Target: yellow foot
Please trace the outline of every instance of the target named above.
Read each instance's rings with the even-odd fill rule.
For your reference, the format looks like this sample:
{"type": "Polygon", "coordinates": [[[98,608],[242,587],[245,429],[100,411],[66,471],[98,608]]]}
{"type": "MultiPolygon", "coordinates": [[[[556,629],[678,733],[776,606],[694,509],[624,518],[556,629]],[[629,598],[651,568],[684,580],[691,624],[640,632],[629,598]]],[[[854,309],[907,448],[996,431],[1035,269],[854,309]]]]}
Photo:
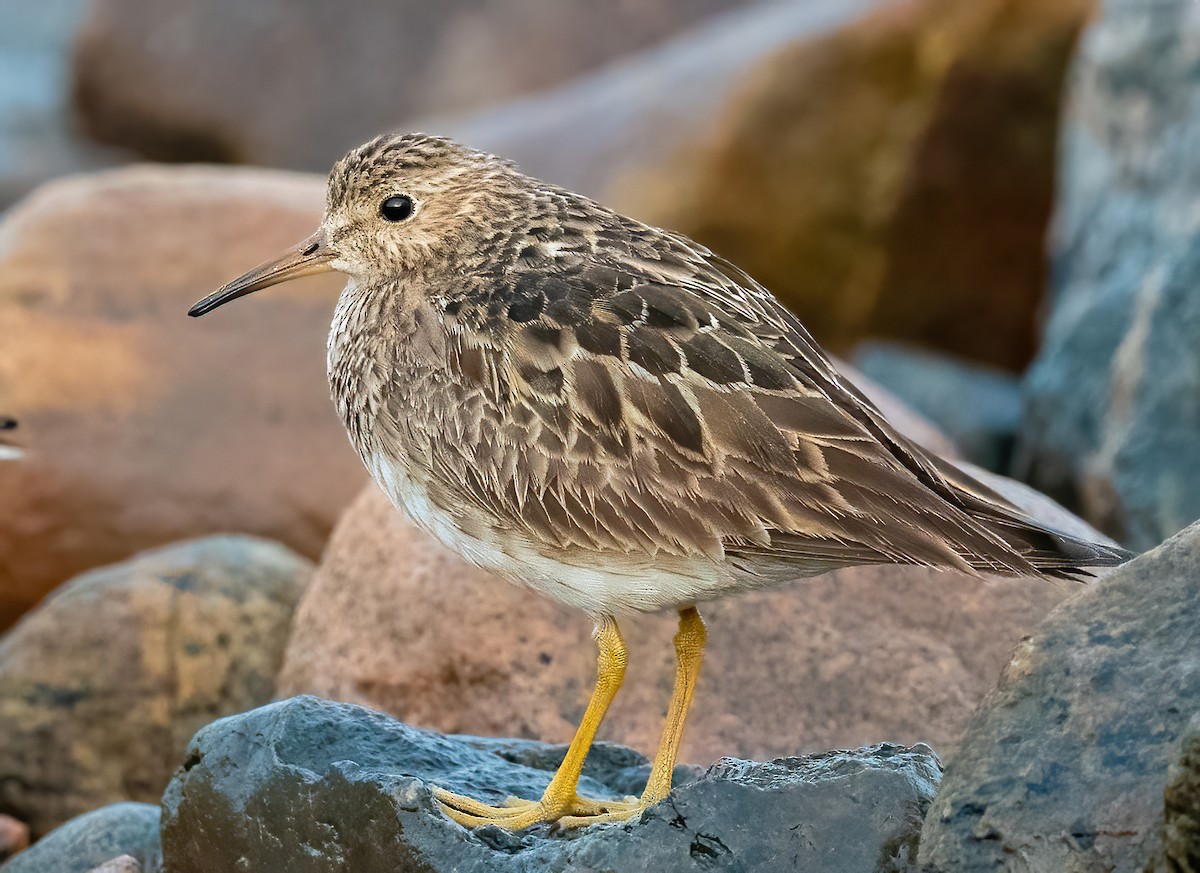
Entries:
{"type": "Polygon", "coordinates": [[[509,797],[504,806],[493,806],[435,787],[434,796],[446,815],[464,827],[473,828],[491,824],[512,832],[543,823],[555,823],[563,827],[579,827],[597,823],[622,821],[634,817],[648,806],[640,798],[627,798],[621,801],[600,801],[576,796],[562,800],[547,796],[535,801],[509,797]]]}

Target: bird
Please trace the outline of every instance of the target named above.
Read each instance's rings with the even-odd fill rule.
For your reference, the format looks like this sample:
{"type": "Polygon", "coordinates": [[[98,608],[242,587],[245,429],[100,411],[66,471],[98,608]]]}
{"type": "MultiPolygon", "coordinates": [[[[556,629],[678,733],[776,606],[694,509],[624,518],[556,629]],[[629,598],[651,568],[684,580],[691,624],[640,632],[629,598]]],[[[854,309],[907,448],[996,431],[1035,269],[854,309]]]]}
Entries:
{"type": "Polygon", "coordinates": [[[314,235],[200,300],[188,312],[198,317],[244,295],[302,276],[335,269],[348,277],[334,309],[326,352],[331,395],[352,443],[379,488],[420,527],[469,562],[585,613],[595,622],[598,676],[580,725],[542,796],[492,805],[436,786],[433,793],[445,814],[467,828],[492,824],[513,831],[548,823],[563,827],[627,820],[666,798],[707,637],[699,605],[731,594],[788,583],[854,564],[906,564],[985,575],[1080,579],[1130,558],[1129,552],[1046,527],[967,473],[906,439],[834,364],[793,313],[745,271],[682,234],[654,227],[524,173],[511,161],[434,135],[393,132],[351,150],[329,172],[324,216],[314,235]],[[577,790],[584,759],[627,670],[627,654],[618,621],[631,613],[677,610],[675,681],[661,738],[643,794],[614,801],[582,797],[577,790]]]}

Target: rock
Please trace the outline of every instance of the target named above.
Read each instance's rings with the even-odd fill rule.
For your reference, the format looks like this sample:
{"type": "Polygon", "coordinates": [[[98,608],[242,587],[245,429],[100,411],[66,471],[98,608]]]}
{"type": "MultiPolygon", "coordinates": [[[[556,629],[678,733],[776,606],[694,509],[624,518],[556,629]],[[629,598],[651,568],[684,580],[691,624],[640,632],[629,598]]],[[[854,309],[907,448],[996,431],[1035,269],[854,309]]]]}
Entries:
{"type": "Polygon", "coordinates": [[[71,122],[67,90],[69,46],[76,22],[80,17],[87,0],[54,0],[50,2],[5,4],[3,28],[0,32],[0,212],[47,178],[112,162],[117,156],[93,144],[80,141],[71,122]]]}
{"type": "Polygon", "coordinates": [[[1,866],[2,873],[88,873],[99,865],[107,873],[114,873],[122,868],[107,868],[108,862],[124,854],[135,860],[146,873],[157,872],[161,855],[159,835],[160,811],[158,806],[141,803],[117,803],[106,806],[73,819],[45,836],[32,847],[1,866]]]}
{"type": "Polygon", "coordinates": [[[30,837],[28,825],[10,816],[0,814],[0,863],[28,847],[30,843],[30,837]]]}
{"type": "MultiPolygon", "coordinates": [[[[759,763],[726,758],[634,821],[562,833],[537,828],[515,835],[490,828],[472,833],[454,824],[435,808],[427,785],[434,783],[496,802],[508,795],[539,795],[564,751],[523,742],[452,737],[421,731],[361,708],[301,697],[226,719],[204,728],[191,744],[188,760],[164,795],[163,860],[173,873],[242,869],[403,873],[407,871],[644,870],[782,870],[811,871],[908,870],[921,817],[937,785],[941,767],[929,748],[888,745],[759,763]]],[[[645,760],[625,748],[600,745],[589,756],[582,792],[610,798],[638,791],[648,772],[645,760]]]]}
{"type": "Polygon", "coordinates": [[[127,855],[121,855],[93,869],[90,873],[143,873],[142,865],[134,857],[127,855]]]}
{"type": "Polygon", "coordinates": [[[1053,241],[1053,298],[1041,351],[1026,377],[1027,412],[1018,445],[1016,469],[1021,477],[1082,511],[1088,519],[1131,547],[1150,548],[1200,515],[1200,405],[1180,400],[1200,394],[1200,295],[1200,251],[1194,243],[1200,230],[1200,184],[1195,145],[1200,138],[1200,70],[1195,63],[1195,43],[1200,37],[1200,15],[1192,0],[1113,0],[1085,35],[1075,68],[1063,149],[1061,195],[1053,241]]]}
{"type": "MultiPolygon", "coordinates": [[[[948,754],[1017,641],[1075,587],[1030,579],[984,581],[912,567],[882,566],[842,570],[798,584],[707,604],[709,646],[684,744],[684,758],[705,763],[725,754],[756,758],[837,747],[850,748],[886,737],[901,743],[928,742],[948,754]]],[[[369,485],[340,521],[299,611],[279,684],[280,695],[311,693],[383,709],[408,722],[449,732],[523,736],[556,743],[569,740],[585,706],[594,676],[595,654],[590,621],[551,602],[471,567],[406,522],[375,488],[369,485]]],[[[600,735],[650,751],[657,742],[673,675],[674,615],[636,617],[622,623],[633,666],[600,735]]],[[[1060,527],[1068,513],[996,476],[988,481],[1060,527]]]]}
{"type": "Polygon", "coordinates": [[[921,836],[920,858],[925,870],[962,872],[1007,869],[1019,857],[1022,871],[1184,870],[1188,867],[1163,867],[1164,790],[1173,833],[1185,833],[1198,810],[1192,772],[1194,734],[1179,752],[1191,716],[1200,710],[1200,526],[1199,522],[1155,550],[1137,558],[1062,605],[1017,650],[998,685],[975,716],[947,773],[921,836]],[[1173,777],[1167,769],[1176,760],[1173,777]]]}
{"type": "Polygon", "coordinates": [[[886,3],[815,0],[751,7],[551,91],[472,114],[418,120],[416,127],[442,132],[517,160],[528,172],[593,196],[649,222],[688,233],[747,270],[798,312],[819,340],[842,352],[867,335],[895,337],[1018,371],[1036,351],[1035,318],[1046,282],[1044,235],[1051,208],[1061,85],[1075,38],[1094,1],[985,0],[967,4],[946,0],[886,3]],[[859,21],[858,13],[882,5],[859,21]]]}
{"type": "Polygon", "coordinates": [[[413,114],[469,108],[557,83],[619,55],[650,45],[714,12],[747,4],[751,0],[658,0],[601,5],[582,0],[461,0],[430,3],[417,0],[358,2],[351,11],[316,0],[260,0],[252,8],[236,0],[163,4],[147,0],[96,0],[77,40],[73,75],[74,103],[87,131],[99,139],[127,146],[155,159],[248,162],[324,171],[346,150],[413,114]]]}
{"type": "Polygon", "coordinates": [[[140,167],[52,183],[6,214],[0,224],[0,412],[20,418],[24,461],[0,463],[0,629],[5,628],[49,590],[79,572],[127,557],[139,550],[207,533],[238,531],[276,539],[310,557],[318,556],[334,520],[366,478],[329,400],[324,361],[325,338],[341,277],[321,277],[280,288],[200,321],[185,318],[187,307],[223,282],[309,234],[321,216],[324,181],[290,174],[232,169],[140,167]]]}
{"type": "Polygon", "coordinates": [[[714,120],[762,59],[782,47],[829,31],[878,4],[881,0],[808,0],[802,3],[760,3],[716,17],[658,45],[547,90],[478,111],[449,113],[442,107],[430,116],[406,122],[406,127],[440,133],[516,160],[526,172],[647,218],[658,216],[661,179],[689,172],[679,161],[691,144],[711,138],[714,120]]]}
{"type": "Polygon", "coordinates": [[[658,206],[644,210],[654,220],[695,237],[747,270],[797,312],[820,341],[840,351],[868,334],[907,340],[1008,369],[1021,370],[1036,350],[1034,319],[1045,286],[1044,233],[1051,209],[1061,85],[1079,28],[1092,6],[1091,0],[989,0],[964,4],[955,0],[894,2],[824,38],[794,44],[767,59],[743,81],[709,137],[696,141],[692,161],[680,157],[670,175],[629,177],[658,206]]]}
{"type": "MultiPolygon", "coordinates": [[[[193,732],[212,719],[264,703],[271,699],[296,603],[312,569],[310,563],[281,546],[244,537],[212,537],[152,551],[72,580],[0,639],[0,719],[5,737],[0,745],[0,810],[28,821],[35,836],[102,804],[120,800],[157,801],[193,732]]],[[[119,854],[113,851],[83,869],[119,854]]]]}
{"type": "Polygon", "coordinates": [[[1163,840],[1164,856],[1168,869],[1178,871],[1200,871],[1200,712],[1190,721],[1180,741],[1178,754],[1168,770],[1168,782],[1165,792],[1163,840]]]}
{"type": "Polygon", "coordinates": [[[1008,469],[1022,411],[1019,377],[995,369],[950,356],[899,344],[875,341],[862,344],[855,351],[853,359],[860,370],[935,424],[961,451],[965,458],[990,470],[1002,472],[1008,469]]]}

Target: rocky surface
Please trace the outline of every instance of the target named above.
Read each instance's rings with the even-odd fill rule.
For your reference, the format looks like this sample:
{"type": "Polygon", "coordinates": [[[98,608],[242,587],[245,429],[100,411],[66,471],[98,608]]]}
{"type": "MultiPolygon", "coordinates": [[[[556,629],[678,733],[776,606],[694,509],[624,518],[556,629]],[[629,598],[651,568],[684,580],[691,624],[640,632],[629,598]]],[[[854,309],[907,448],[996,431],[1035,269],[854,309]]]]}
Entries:
{"type": "Polygon", "coordinates": [[[280,545],[242,537],[212,537],[152,551],[72,580],[0,639],[0,809],[29,823],[36,836],[101,804],[121,800],[157,801],[193,732],[212,719],[264,703],[272,697],[296,602],[311,573],[311,564],[280,545]]]}
{"type": "Polygon", "coordinates": [[[10,816],[0,814],[0,863],[29,846],[30,836],[28,825],[10,816]]]}
{"type": "Polygon", "coordinates": [[[1200,277],[1200,165],[1195,161],[1200,134],[1200,67],[1196,63],[1196,44],[1200,37],[1200,6],[1190,0],[1112,0],[1084,38],[1074,72],[1069,116],[1064,133],[1061,193],[1053,245],[1053,304],[1040,353],[1026,378],[1027,412],[1018,450],[1019,473],[1040,488],[1080,508],[1087,517],[1124,542],[1140,549],[1155,545],[1200,515],[1200,405],[1187,400],[1200,394],[1200,296],[1194,292],[1200,277]]]}
{"type": "Polygon", "coordinates": [[[872,340],[857,347],[852,360],[868,377],[892,392],[911,408],[935,424],[954,444],[965,458],[987,469],[1003,472],[1008,469],[1023,407],[1019,377],[965,360],[909,346],[872,340]]]}
{"type": "Polygon", "coordinates": [[[1015,858],[1028,873],[1104,870],[1187,870],[1195,867],[1165,865],[1164,850],[1169,844],[1176,860],[1197,849],[1195,825],[1200,807],[1196,791],[1194,714],[1200,709],[1200,526],[1199,522],[1155,550],[1122,567],[1057,609],[1017,651],[998,685],[981,707],[951,763],[922,833],[920,855],[925,870],[953,872],[1008,869],[1015,858]]]}
{"type": "Polygon", "coordinates": [[[144,869],[142,864],[135,858],[129,855],[122,855],[92,869],[89,873],[143,873],[144,869]]]}
{"type": "MultiPolygon", "coordinates": [[[[986,581],[910,567],[884,566],[847,569],[788,587],[717,601],[702,609],[709,623],[709,645],[684,746],[684,759],[705,762],[725,753],[755,758],[868,743],[883,737],[902,743],[928,742],[945,754],[953,748],[975,705],[992,685],[1016,642],[1075,586],[1030,579],[986,581]]],[[[369,485],[341,521],[300,607],[279,686],[280,694],[312,693],[381,708],[408,722],[449,732],[523,736],[554,742],[568,741],[582,712],[594,677],[595,654],[588,619],[468,565],[402,519],[375,487],[369,485]]],[[[601,735],[648,751],[656,746],[673,673],[674,615],[637,617],[623,623],[632,666],[601,735]]],[[[1066,527],[1083,525],[1059,508],[998,477],[990,480],[1042,518],[1066,527]]]]}
{"type": "Polygon", "coordinates": [[[441,0],[373,0],[346,7],[313,0],[261,0],[250,7],[238,0],[210,0],[165,4],[147,0],[96,0],[75,48],[74,85],[76,107],[88,131],[100,139],[125,145],[156,159],[250,162],[323,171],[347,149],[417,113],[463,109],[555,84],[617,56],[643,48],[715,12],[749,4],[753,0],[659,0],[598,4],[584,0],[441,0]]]}
{"type": "Polygon", "coordinates": [[[103,807],[72,820],[45,836],[32,847],[0,867],[3,873],[89,873],[97,868],[107,873],[127,872],[107,865],[124,854],[134,860],[142,873],[153,873],[159,869],[160,849],[159,831],[160,811],[157,805],[138,803],[118,803],[103,807]]]}
{"type": "MultiPolygon", "coordinates": [[[[631,822],[566,832],[536,828],[515,836],[492,828],[469,833],[434,808],[428,786],[433,783],[496,802],[509,795],[538,795],[564,750],[520,741],[449,737],[418,730],[364,709],[308,698],[297,698],[217,722],[196,735],[186,763],[165,794],[162,839],[165,865],[174,873],[238,869],[399,873],[403,871],[654,870],[664,871],[737,870],[853,871],[910,869],[915,835],[941,773],[936,757],[925,747],[882,746],[763,763],[726,759],[675,790],[667,800],[631,822]]],[[[598,746],[589,758],[582,790],[592,796],[613,797],[638,791],[648,771],[644,759],[621,747],[598,746]]]]}
{"type": "Polygon", "coordinates": [[[323,206],[323,180],[282,173],[225,169],[144,167],[70,179],[44,187],[0,221],[0,396],[4,414],[20,418],[25,460],[0,463],[4,520],[0,527],[0,630],[71,575],[164,543],[211,532],[238,531],[274,538],[311,557],[318,554],[336,517],[366,478],[328,398],[324,356],[325,339],[341,277],[322,276],[281,287],[199,321],[185,317],[186,308],[215,287],[312,232],[323,206]]]}

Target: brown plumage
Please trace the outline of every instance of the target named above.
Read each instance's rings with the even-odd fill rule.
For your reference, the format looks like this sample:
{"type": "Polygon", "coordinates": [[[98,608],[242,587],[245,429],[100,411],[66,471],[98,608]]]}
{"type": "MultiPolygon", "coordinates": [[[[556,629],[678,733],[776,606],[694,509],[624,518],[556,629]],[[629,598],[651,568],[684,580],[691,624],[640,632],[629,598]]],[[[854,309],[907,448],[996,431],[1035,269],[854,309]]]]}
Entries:
{"type": "Polygon", "coordinates": [[[1004,575],[1076,576],[1126,559],[1126,552],[1049,529],[979,482],[900,436],[869,400],[840,374],[795,316],[746,273],[681,235],[647,226],[572,193],[527,177],[506,161],[432,136],[383,136],[348,154],[331,172],[325,220],[317,234],[289,255],[238,280],[193,308],[198,315],[236,296],[323,266],[351,277],[337,307],[327,352],[332,393],[353,442],[381,487],[421,525],[468,559],[605,620],[622,612],[678,606],[856,564],[899,563],[1004,575]]]}

